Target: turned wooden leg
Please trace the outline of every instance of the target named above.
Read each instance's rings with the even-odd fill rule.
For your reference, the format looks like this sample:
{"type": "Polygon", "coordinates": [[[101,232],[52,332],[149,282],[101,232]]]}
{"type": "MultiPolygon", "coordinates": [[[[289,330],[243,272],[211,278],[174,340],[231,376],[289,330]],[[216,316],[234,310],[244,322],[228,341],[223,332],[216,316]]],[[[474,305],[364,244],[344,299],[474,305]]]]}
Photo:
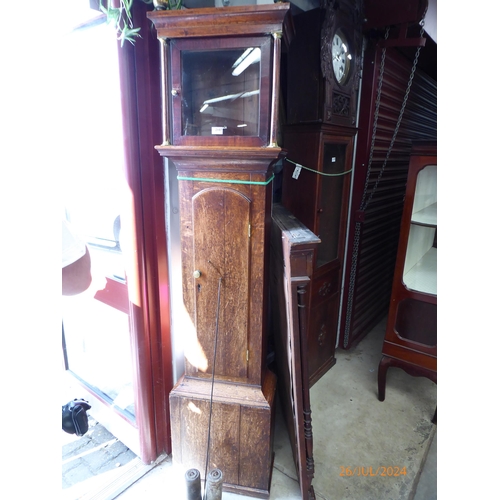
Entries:
{"type": "Polygon", "coordinates": [[[389,358],[383,355],[381,359],[379,364],[378,377],[378,395],[379,401],[385,401],[386,377],[387,371],[390,365],[391,358],[389,358]]]}

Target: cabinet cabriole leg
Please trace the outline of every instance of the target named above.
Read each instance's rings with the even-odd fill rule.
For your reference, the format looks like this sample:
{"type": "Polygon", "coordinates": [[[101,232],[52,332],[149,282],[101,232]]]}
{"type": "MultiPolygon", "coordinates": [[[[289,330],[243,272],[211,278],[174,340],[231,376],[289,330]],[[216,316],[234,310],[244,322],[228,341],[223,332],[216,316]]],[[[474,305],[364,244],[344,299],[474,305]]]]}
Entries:
{"type": "Polygon", "coordinates": [[[381,359],[379,364],[378,377],[378,397],[379,401],[383,402],[385,400],[386,378],[387,371],[389,367],[390,363],[390,358],[383,355],[381,359]]]}

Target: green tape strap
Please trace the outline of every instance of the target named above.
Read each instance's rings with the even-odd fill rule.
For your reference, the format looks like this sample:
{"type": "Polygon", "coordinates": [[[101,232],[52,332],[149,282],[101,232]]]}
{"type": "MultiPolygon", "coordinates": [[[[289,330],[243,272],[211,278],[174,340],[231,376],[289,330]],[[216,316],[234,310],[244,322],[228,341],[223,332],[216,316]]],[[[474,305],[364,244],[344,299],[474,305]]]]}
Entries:
{"type": "Polygon", "coordinates": [[[213,179],[205,178],[187,177],[177,176],[177,179],[181,181],[198,181],[202,182],[223,183],[239,184],[254,185],[267,185],[274,180],[274,173],[268,180],[264,181],[247,181],[243,180],[223,179],[213,179]]]}

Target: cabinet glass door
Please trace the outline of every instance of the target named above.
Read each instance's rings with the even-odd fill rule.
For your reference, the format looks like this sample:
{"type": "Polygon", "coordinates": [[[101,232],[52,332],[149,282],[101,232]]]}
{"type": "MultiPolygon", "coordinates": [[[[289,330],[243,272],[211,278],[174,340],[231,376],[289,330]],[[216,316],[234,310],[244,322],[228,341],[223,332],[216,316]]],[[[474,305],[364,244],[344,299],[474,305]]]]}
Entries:
{"type": "Polygon", "coordinates": [[[437,295],[437,165],[428,165],[419,171],[417,178],[410,229],[408,240],[404,270],[403,281],[408,289],[430,294],[437,295]]]}
{"type": "Polygon", "coordinates": [[[261,49],[257,47],[249,47],[245,49],[212,51],[185,51],[182,55],[182,134],[207,136],[220,135],[258,135],[259,120],[260,72],[261,49]]]}
{"type": "Polygon", "coordinates": [[[270,42],[265,38],[259,37],[245,41],[234,39],[221,41],[179,40],[172,42],[172,96],[174,144],[198,144],[197,139],[205,138],[202,143],[206,144],[236,137],[253,138],[266,137],[268,128],[267,122],[269,97],[269,60],[270,42]]]}
{"type": "Polygon", "coordinates": [[[401,338],[430,347],[437,346],[437,309],[433,297],[437,296],[437,165],[428,165],[418,171],[414,195],[409,232],[407,243],[403,276],[403,283],[410,292],[417,292],[401,301],[398,306],[395,330],[401,338]],[[429,295],[429,300],[422,300],[421,294],[429,295]]]}
{"type": "Polygon", "coordinates": [[[322,172],[327,175],[321,176],[320,199],[320,203],[318,212],[319,224],[318,236],[322,240],[318,248],[316,267],[321,267],[337,259],[339,255],[339,242],[341,230],[341,226],[344,186],[346,176],[342,175],[336,176],[331,174],[342,174],[345,170],[347,144],[325,143],[323,151],[323,163],[322,172]]]}

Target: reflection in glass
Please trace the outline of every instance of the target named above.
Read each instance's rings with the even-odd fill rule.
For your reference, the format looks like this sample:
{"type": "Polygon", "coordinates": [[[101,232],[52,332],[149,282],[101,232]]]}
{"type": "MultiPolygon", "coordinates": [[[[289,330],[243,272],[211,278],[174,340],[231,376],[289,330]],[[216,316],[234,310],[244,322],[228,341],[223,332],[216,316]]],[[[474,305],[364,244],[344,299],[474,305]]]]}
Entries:
{"type": "Polygon", "coordinates": [[[120,93],[113,89],[120,89],[116,36],[106,25],[71,33],[67,38],[64,46],[67,53],[65,67],[72,97],[67,118],[66,137],[59,138],[62,145],[72,144],[73,149],[62,173],[62,195],[65,215],[81,238],[85,240],[91,256],[92,283],[89,289],[79,295],[63,297],[62,304],[63,327],[69,371],[115,408],[119,408],[130,420],[134,419],[134,402],[127,287],[124,258],[128,255],[127,228],[131,225],[127,200],[129,189],[124,177],[123,140],[120,93]]]}
{"type": "Polygon", "coordinates": [[[418,173],[412,212],[412,216],[404,268],[403,281],[408,288],[417,291],[437,295],[437,289],[437,171],[437,167],[429,164],[418,173]]]}
{"type": "Polygon", "coordinates": [[[211,51],[182,51],[182,134],[190,136],[259,136],[260,71],[261,49],[255,46],[245,49],[235,49],[211,51]]]}
{"type": "Polygon", "coordinates": [[[69,370],[87,385],[116,408],[120,409],[133,421],[135,413],[134,398],[131,380],[131,355],[129,339],[129,318],[127,314],[95,299],[92,292],[96,289],[92,289],[79,295],[64,297],[63,306],[63,325],[69,370]]]}
{"type": "Polygon", "coordinates": [[[437,346],[437,308],[435,304],[428,303],[410,298],[399,302],[396,318],[395,330],[400,337],[409,340],[428,346],[437,346]]]}

